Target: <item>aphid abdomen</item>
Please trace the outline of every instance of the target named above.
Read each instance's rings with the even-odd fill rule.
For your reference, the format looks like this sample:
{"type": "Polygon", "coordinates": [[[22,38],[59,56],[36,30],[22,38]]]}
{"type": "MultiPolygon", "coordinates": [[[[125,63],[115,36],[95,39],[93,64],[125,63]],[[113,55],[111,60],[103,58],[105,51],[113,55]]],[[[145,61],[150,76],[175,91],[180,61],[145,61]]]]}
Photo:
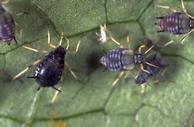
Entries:
{"type": "Polygon", "coordinates": [[[149,73],[146,72],[142,70],[139,72],[135,79],[135,83],[138,85],[140,85],[144,83],[151,78],[158,74],[163,69],[167,66],[166,64],[162,62],[163,61],[155,56],[154,57],[146,61],[146,62],[148,62],[143,64],[145,71],[146,69],[149,73]],[[150,64],[147,64],[148,63],[150,64]]]}
{"type": "Polygon", "coordinates": [[[132,58],[132,53],[131,55],[127,49],[123,49],[121,48],[119,49],[115,49],[108,51],[102,58],[101,56],[100,62],[108,69],[112,71],[119,71],[128,69],[131,64],[133,63],[132,58]]]}
{"type": "Polygon", "coordinates": [[[48,56],[45,56],[45,57],[37,66],[34,72],[34,76],[38,84],[42,87],[46,87],[53,86],[57,84],[61,78],[64,68],[64,59],[65,51],[62,47],[58,47],[53,51],[48,54],[48,56]]]}
{"type": "Polygon", "coordinates": [[[162,17],[158,17],[159,21],[158,24],[161,30],[161,32],[168,32],[174,34],[183,34],[187,33],[191,30],[190,23],[190,18],[185,14],[181,12],[176,12],[172,13],[168,15],[162,17]]]}
{"type": "Polygon", "coordinates": [[[138,85],[140,85],[146,82],[149,78],[148,73],[144,72],[145,71],[140,71],[138,75],[137,75],[135,79],[135,83],[138,85]]]}
{"type": "Polygon", "coordinates": [[[15,38],[15,23],[13,19],[13,18],[10,13],[5,10],[1,5],[0,8],[0,41],[7,42],[8,42],[8,45],[10,41],[15,38]]]}

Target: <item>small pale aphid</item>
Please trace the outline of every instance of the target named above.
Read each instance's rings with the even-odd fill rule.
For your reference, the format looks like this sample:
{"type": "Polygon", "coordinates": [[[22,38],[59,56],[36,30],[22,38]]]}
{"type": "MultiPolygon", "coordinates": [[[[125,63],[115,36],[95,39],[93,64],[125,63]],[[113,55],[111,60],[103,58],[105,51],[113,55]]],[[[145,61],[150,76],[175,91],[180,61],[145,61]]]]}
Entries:
{"type": "Polygon", "coordinates": [[[100,25],[100,33],[96,33],[97,37],[98,35],[98,40],[102,43],[103,43],[107,42],[109,38],[108,35],[107,29],[105,23],[104,25],[100,25]]]}

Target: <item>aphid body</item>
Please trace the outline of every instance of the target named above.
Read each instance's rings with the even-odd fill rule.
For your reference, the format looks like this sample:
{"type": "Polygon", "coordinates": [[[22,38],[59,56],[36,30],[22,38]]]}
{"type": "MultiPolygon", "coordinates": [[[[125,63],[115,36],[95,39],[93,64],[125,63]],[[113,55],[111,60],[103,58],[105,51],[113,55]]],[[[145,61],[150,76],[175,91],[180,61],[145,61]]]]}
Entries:
{"type": "Polygon", "coordinates": [[[54,86],[58,83],[61,78],[64,68],[64,58],[66,53],[65,49],[61,46],[59,46],[52,51],[46,56],[41,60],[35,68],[34,75],[29,77],[30,78],[34,78],[39,85],[40,85],[39,88],[42,87],[52,87],[56,89],[54,86]]]}
{"type": "Polygon", "coordinates": [[[17,45],[17,42],[15,38],[15,24],[14,20],[12,16],[8,11],[4,9],[4,8],[0,3],[0,41],[8,43],[9,46],[10,44],[10,42],[14,39],[17,45]]]}
{"type": "Polygon", "coordinates": [[[153,77],[162,71],[167,65],[163,62],[162,61],[162,60],[156,57],[156,55],[153,57],[148,59],[147,62],[150,64],[143,64],[145,70],[149,71],[148,72],[144,72],[146,71],[140,70],[140,71],[136,77],[135,79],[135,83],[138,85],[144,84],[146,82],[151,78],[153,77]]]}
{"type": "Polygon", "coordinates": [[[167,15],[159,17],[157,17],[158,20],[156,21],[156,25],[158,25],[160,29],[161,30],[157,32],[168,32],[176,35],[185,34],[191,31],[194,27],[194,19],[191,18],[184,13],[182,12],[174,12],[172,13],[171,13],[167,15]]]}
{"type": "Polygon", "coordinates": [[[140,53],[135,53],[130,50],[129,50],[125,48],[116,48],[118,49],[113,49],[108,51],[105,55],[101,57],[100,62],[103,65],[109,70],[112,71],[118,71],[129,70],[135,67],[134,66],[134,65],[139,64],[141,64],[144,60],[144,54],[140,53]]]}

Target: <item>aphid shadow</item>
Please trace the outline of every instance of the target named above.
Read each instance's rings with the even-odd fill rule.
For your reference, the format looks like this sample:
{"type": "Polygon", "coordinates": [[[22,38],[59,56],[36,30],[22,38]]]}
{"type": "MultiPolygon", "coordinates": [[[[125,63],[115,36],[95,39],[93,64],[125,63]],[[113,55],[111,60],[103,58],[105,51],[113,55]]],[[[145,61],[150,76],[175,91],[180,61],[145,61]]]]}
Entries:
{"type": "Polygon", "coordinates": [[[95,51],[93,52],[89,55],[88,56],[86,59],[87,69],[86,73],[87,71],[87,75],[89,75],[96,70],[101,67],[100,60],[101,56],[103,55],[103,51],[95,51]]]}
{"type": "Polygon", "coordinates": [[[12,81],[12,77],[7,71],[1,70],[0,73],[0,78],[1,82],[8,83],[12,81]]]}

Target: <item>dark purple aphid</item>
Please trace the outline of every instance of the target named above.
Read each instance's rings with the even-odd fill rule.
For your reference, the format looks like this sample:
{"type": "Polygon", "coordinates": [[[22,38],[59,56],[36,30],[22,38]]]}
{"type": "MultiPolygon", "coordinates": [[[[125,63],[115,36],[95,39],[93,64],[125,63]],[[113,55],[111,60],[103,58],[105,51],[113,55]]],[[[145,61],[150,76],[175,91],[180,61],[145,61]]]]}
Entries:
{"type": "Polygon", "coordinates": [[[135,79],[135,83],[138,85],[144,84],[146,82],[151,78],[153,77],[162,71],[167,65],[166,63],[165,63],[160,59],[156,57],[156,54],[155,56],[148,59],[147,61],[149,64],[144,63],[143,65],[145,70],[149,71],[147,72],[146,72],[142,70],[140,70],[140,71],[136,77],[135,79]]]}
{"type": "Polygon", "coordinates": [[[167,32],[171,33],[175,35],[185,34],[191,31],[194,27],[194,19],[190,18],[189,16],[182,12],[174,12],[170,14],[164,16],[158,17],[156,18],[158,19],[155,24],[158,26],[159,26],[160,30],[157,32],[167,32]]]}
{"type": "Polygon", "coordinates": [[[125,48],[120,48],[116,49],[113,49],[108,51],[105,55],[101,57],[100,62],[103,65],[109,70],[112,71],[116,71],[131,70],[134,66],[138,64],[142,64],[144,60],[144,54],[142,53],[135,53],[132,51],[125,48]]]}
{"type": "Polygon", "coordinates": [[[34,78],[39,85],[39,90],[42,87],[51,87],[59,91],[61,91],[54,87],[59,81],[61,78],[64,68],[64,58],[66,53],[65,49],[61,46],[59,46],[52,51],[39,62],[35,69],[34,74],[33,76],[29,76],[28,78],[34,78]]]}
{"type": "Polygon", "coordinates": [[[11,44],[9,43],[13,40],[15,40],[15,41],[17,45],[17,41],[15,37],[15,23],[13,18],[11,14],[0,5],[0,41],[5,42],[9,45],[11,44]]]}

